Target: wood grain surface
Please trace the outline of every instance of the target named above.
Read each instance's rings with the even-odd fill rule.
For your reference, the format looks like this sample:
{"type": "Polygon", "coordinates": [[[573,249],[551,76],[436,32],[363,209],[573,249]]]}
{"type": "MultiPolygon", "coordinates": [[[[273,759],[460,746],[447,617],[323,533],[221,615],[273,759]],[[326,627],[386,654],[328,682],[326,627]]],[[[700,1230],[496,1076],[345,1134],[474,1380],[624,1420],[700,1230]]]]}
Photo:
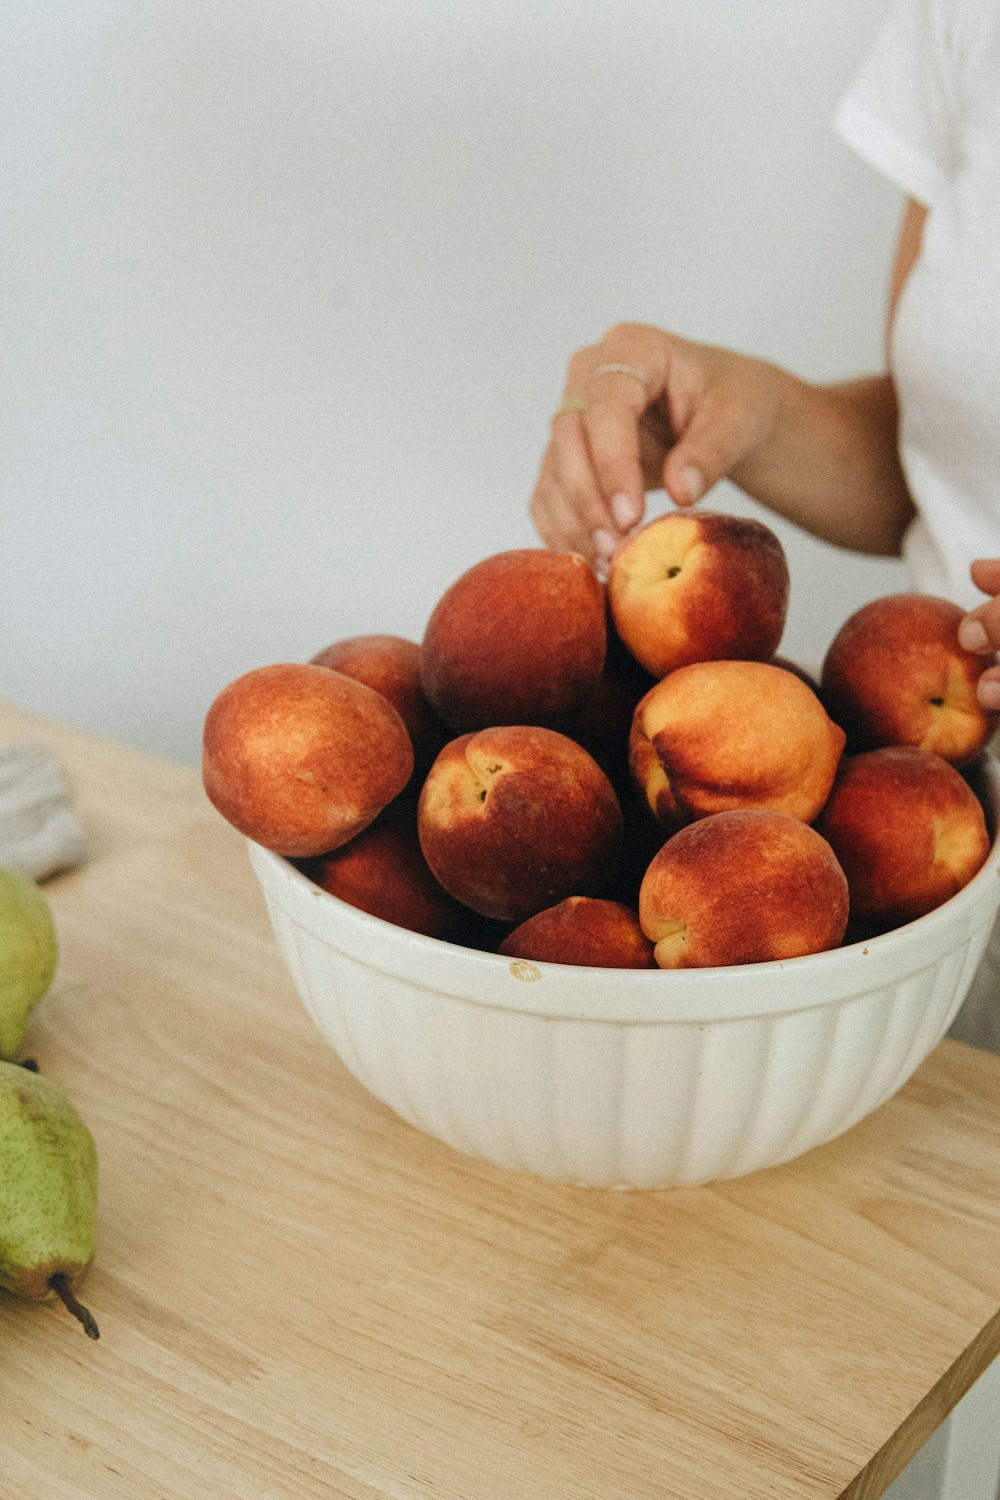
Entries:
{"type": "Polygon", "coordinates": [[[5,707],[0,712],[0,741],[41,740],[59,756],[91,844],[88,864],[47,884],[62,945],[57,981],[33,1018],[26,1049],[66,1088],[95,1133],[102,1167],[99,1256],[84,1290],[103,1331],[95,1345],[60,1308],[0,1297],[0,1500],[319,1500],[826,1500],[876,1497],[1000,1349],[1000,1060],[946,1041],[897,1097],[842,1138],[787,1165],[719,1186],[654,1193],[612,1193],[557,1186],[480,1164],[414,1131],[362,1090],[310,1025],[277,952],[240,838],[206,805],[196,772],[5,707]]]}

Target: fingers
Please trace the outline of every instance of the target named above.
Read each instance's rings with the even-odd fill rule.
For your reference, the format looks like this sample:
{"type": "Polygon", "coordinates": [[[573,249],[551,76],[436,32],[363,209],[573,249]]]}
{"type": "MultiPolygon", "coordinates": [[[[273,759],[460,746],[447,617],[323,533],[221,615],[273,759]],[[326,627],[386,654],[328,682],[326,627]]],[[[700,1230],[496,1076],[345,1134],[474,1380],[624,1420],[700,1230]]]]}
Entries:
{"type": "Polygon", "coordinates": [[[965,649],[977,653],[992,654],[1000,648],[1000,572],[1000,560],[980,559],[972,563],[970,571],[974,584],[983,591],[994,595],[983,604],[966,614],[959,625],[959,641],[965,649]]]}
{"type": "Polygon", "coordinates": [[[618,325],[598,344],[580,351],[570,359],[564,397],[552,421],[551,436],[530,508],[537,529],[547,544],[579,551],[600,570],[606,567],[614,548],[643,519],[647,481],[657,485],[666,443],[657,439],[665,424],[642,423],[658,392],[663,390],[670,336],[644,325],[618,325]]]}
{"type": "MultiPolygon", "coordinates": [[[[967,650],[991,659],[1000,648],[1000,592],[1000,559],[980,559],[973,562],[970,571],[973,582],[981,591],[994,595],[987,602],[965,615],[959,626],[959,642],[967,650]]],[[[1000,710],[1000,666],[990,664],[985,667],[977,686],[977,696],[982,706],[991,711],[1000,710]]]]}
{"type": "Polygon", "coordinates": [[[995,666],[986,669],[982,674],[977,685],[977,698],[983,708],[991,712],[1000,711],[1000,667],[995,666]]]}
{"type": "Polygon", "coordinates": [[[567,413],[554,418],[551,442],[546,452],[530,507],[531,516],[542,539],[549,547],[581,553],[599,573],[604,571],[617,541],[608,509],[597,488],[579,413],[567,413]]]}
{"type": "Polygon", "coordinates": [[[641,455],[640,422],[651,400],[644,380],[620,370],[591,376],[588,386],[588,406],[582,417],[583,430],[600,494],[605,497],[615,528],[622,536],[640,520],[644,509],[645,485],[641,455]]]}
{"type": "Polygon", "coordinates": [[[709,385],[691,412],[689,420],[677,419],[679,438],[667,455],[663,470],[663,483],[668,494],[680,506],[692,506],[717,482],[728,475],[750,450],[757,436],[757,424],[752,413],[745,405],[732,401],[724,390],[709,385]]]}

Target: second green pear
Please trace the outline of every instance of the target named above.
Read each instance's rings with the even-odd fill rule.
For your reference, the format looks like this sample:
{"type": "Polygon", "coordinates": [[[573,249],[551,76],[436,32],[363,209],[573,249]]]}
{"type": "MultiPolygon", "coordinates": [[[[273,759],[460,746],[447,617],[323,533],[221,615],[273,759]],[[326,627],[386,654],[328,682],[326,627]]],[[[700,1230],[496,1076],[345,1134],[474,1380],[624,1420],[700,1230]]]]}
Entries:
{"type": "Polygon", "coordinates": [[[13,1063],[0,1062],[0,1287],[25,1298],[42,1300],[55,1293],[83,1324],[91,1338],[99,1337],[97,1327],[87,1309],[77,1302],[72,1288],[89,1267],[95,1252],[97,1200],[97,1154],[91,1133],[62,1089],[55,1083],[13,1063]]]}

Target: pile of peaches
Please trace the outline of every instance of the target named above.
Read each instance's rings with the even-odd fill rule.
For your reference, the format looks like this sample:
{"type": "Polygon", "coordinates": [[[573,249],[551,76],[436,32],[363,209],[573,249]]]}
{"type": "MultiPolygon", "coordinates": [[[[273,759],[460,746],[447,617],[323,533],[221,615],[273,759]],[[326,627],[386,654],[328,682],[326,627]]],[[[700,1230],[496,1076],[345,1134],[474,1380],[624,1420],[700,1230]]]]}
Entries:
{"type": "Polygon", "coordinates": [[[488,557],[458,578],[433,609],[421,645],[390,635],[359,636],[327,646],[307,663],[272,664],[246,673],[220,692],[205,721],[203,776],[212,804],[244,835],[292,861],[327,892],[382,919],[438,939],[525,959],[590,966],[679,968],[757,963],[818,952],[881,933],[922,916],[955,894],[982,867],[990,842],[982,807],[965,774],[996,727],[975,696],[985,660],[958,645],[959,607],[932,596],[904,593],[879,598],[850,616],[830,643],[819,682],[776,653],[786,620],[790,577],[780,540],[758,521],[707,511],[664,515],[635,532],[612,559],[606,587],[580,555],[528,548],[488,557]]]}

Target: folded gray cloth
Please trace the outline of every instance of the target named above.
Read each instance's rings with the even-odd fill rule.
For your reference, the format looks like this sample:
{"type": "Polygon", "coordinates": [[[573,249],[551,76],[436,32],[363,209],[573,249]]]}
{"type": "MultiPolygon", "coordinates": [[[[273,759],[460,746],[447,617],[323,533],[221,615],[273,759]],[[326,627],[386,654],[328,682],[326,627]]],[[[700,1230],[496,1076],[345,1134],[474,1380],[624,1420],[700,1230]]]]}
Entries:
{"type": "Polygon", "coordinates": [[[0,866],[15,869],[38,880],[81,862],[86,857],[86,841],[83,829],[71,810],[69,793],[56,760],[43,746],[31,742],[0,747],[0,866]]]}

